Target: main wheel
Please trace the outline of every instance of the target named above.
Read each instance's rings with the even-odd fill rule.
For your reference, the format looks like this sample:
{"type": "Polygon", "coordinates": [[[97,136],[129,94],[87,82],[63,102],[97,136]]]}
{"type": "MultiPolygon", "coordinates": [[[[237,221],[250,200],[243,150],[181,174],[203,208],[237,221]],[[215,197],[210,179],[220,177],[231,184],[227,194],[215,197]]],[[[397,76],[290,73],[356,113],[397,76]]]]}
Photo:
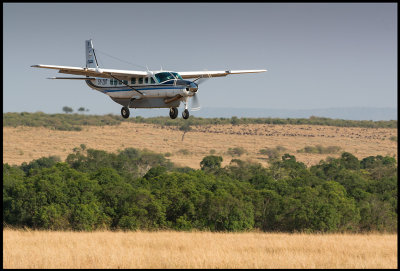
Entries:
{"type": "Polygon", "coordinates": [[[122,117],[125,118],[129,118],[130,112],[128,107],[122,107],[121,112],[122,117]]]}
{"type": "Polygon", "coordinates": [[[172,108],[170,108],[169,115],[171,119],[175,119],[178,115],[178,109],[174,107],[172,108]]]}
{"type": "Polygon", "coordinates": [[[182,113],[182,117],[185,119],[188,119],[189,117],[189,112],[186,108],[182,113]]]}

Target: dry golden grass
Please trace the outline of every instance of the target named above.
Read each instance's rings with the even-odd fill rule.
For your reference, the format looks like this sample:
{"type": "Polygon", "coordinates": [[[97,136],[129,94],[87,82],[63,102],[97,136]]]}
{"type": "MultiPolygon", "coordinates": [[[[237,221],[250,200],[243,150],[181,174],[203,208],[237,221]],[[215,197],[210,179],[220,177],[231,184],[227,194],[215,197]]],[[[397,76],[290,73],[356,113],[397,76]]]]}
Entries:
{"type": "Polygon", "coordinates": [[[367,234],[363,235],[351,234],[302,234],[262,233],[258,232],[244,233],[176,232],[171,231],[149,232],[71,232],[27,231],[3,229],[3,268],[326,268],[397,268],[397,234],[367,234]]]}
{"type": "Polygon", "coordinates": [[[174,127],[164,127],[148,124],[123,123],[119,126],[84,127],[82,131],[60,131],[39,127],[3,127],[3,162],[11,164],[21,164],[45,156],[58,155],[63,161],[74,147],[84,144],[89,148],[101,149],[112,152],[130,147],[141,149],[145,148],[160,153],[171,153],[172,155],[169,159],[179,165],[199,168],[203,157],[210,154],[210,150],[215,150],[215,155],[220,155],[224,157],[223,166],[227,165],[233,157],[226,153],[229,148],[242,147],[248,152],[239,158],[267,165],[267,156],[258,153],[261,148],[273,148],[279,145],[285,147],[289,153],[294,154],[299,161],[304,162],[307,166],[315,164],[329,156],[337,157],[341,154],[318,154],[296,153],[296,151],[305,147],[319,144],[325,147],[330,146],[339,146],[344,151],[350,152],[360,159],[372,155],[397,155],[397,142],[390,140],[391,136],[397,136],[397,129],[377,128],[355,128],[303,125],[274,125],[254,124],[233,126],[229,125],[214,125],[193,127],[193,130],[185,134],[184,140],[182,141],[183,132],[174,127]],[[190,153],[185,155],[181,150],[187,149],[190,153]]]}

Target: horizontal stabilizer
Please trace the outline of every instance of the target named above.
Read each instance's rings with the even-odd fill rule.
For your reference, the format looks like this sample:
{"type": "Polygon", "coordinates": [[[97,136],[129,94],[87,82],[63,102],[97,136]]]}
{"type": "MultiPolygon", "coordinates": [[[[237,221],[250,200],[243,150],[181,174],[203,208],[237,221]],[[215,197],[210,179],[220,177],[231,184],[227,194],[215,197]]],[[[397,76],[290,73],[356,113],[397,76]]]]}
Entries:
{"type": "Polygon", "coordinates": [[[30,67],[53,69],[59,70],[59,73],[70,74],[75,75],[88,76],[106,78],[113,78],[121,76],[125,78],[136,77],[143,77],[148,75],[148,72],[144,71],[136,71],[124,70],[108,69],[88,68],[76,67],[66,66],[48,65],[44,65],[41,64],[37,65],[33,65],[30,67]]]}
{"type": "Polygon", "coordinates": [[[97,78],[92,77],[80,77],[82,78],[76,77],[51,77],[46,79],[63,79],[78,80],[93,80],[97,78]]]}

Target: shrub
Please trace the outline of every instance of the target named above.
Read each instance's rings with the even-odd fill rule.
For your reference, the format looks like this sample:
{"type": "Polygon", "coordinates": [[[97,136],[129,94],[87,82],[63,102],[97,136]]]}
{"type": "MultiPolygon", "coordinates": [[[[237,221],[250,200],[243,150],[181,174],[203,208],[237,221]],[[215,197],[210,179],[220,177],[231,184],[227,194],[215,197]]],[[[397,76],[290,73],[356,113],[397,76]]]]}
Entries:
{"type": "Polygon", "coordinates": [[[221,162],[222,164],[223,158],[220,156],[215,156],[211,155],[203,158],[203,159],[200,163],[201,168],[202,170],[213,169],[217,169],[221,167],[221,162]]]}
{"type": "Polygon", "coordinates": [[[280,158],[281,155],[284,151],[288,150],[284,147],[279,145],[274,148],[268,148],[260,149],[259,152],[262,155],[267,155],[269,159],[276,159],[280,158]]]}
{"type": "Polygon", "coordinates": [[[332,146],[324,147],[321,145],[318,145],[314,146],[305,146],[303,149],[297,150],[297,153],[307,153],[324,154],[333,154],[338,153],[341,148],[337,146],[332,146]]]}
{"type": "Polygon", "coordinates": [[[245,153],[246,153],[246,150],[242,147],[237,147],[233,148],[229,148],[227,152],[229,155],[234,156],[240,156],[245,153]]]}
{"type": "Polygon", "coordinates": [[[190,153],[190,151],[186,149],[181,149],[177,151],[178,154],[187,155],[191,154],[190,153]]]}

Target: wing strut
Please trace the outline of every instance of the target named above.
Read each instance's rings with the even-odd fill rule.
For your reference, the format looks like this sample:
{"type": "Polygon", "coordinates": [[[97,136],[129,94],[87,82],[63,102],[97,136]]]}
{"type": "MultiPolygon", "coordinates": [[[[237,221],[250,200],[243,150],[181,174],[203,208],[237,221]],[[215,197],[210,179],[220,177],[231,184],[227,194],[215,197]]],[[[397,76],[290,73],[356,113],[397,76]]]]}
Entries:
{"type": "Polygon", "coordinates": [[[116,80],[122,84],[128,87],[137,92],[142,96],[144,96],[144,94],[136,89],[126,84],[121,80],[117,78],[110,73],[109,75],[116,80]]]}

